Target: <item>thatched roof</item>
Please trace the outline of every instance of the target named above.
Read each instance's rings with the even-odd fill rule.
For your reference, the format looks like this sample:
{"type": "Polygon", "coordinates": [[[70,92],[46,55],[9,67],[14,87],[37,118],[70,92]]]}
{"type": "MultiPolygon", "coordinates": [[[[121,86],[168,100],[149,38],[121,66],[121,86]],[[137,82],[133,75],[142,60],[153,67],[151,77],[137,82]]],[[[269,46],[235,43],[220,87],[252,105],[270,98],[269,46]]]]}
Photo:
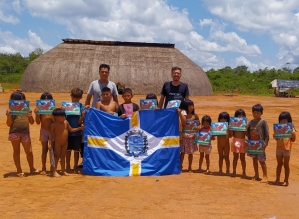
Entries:
{"type": "Polygon", "coordinates": [[[182,68],[182,74],[181,81],[189,84],[190,95],[212,95],[212,89],[208,78],[202,68],[197,65],[182,53],[178,49],[174,48],[174,44],[147,43],[129,42],[103,41],[65,39],[64,42],[56,46],[33,61],[25,70],[21,83],[21,88],[23,91],[40,92],[70,92],[72,88],[78,87],[87,92],[90,83],[94,80],[99,79],[99,65],[103,63],[111,65],[109,79],[115,83],[120,82],[131,88],[135,94],[146,94],[151,92],[160,94],[163,83],[171,80],[171,67],[178,66],[182,68]]]}

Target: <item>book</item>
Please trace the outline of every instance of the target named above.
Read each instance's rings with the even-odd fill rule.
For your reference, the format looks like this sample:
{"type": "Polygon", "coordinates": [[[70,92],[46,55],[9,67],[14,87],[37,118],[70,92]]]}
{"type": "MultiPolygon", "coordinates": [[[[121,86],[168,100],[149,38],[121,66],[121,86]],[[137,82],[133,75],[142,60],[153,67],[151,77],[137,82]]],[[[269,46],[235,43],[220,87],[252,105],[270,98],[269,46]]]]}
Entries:
{"type": "Polygon", "coordinates": [[[265,141],[259,140],[248,140],[246,141],[248,146],[246,152],[248,154],[263,154],[264,152],[263,148],[264,142],[265,141]]]}
{"type": "Polygon", "coordinates": [[[66,109],[65,110],[66,115],[81,115],[81,111],[80,107],[81,107],[79,102],[68,102],[64,101],[63,103],[62,101],[62,108],[66,109]]]}
{"type": "Polygon", "coordinates": [[[166,108],[178,108],[180,106],[181,102],[181,100],[172,100],[168,102],[166,108]]]}
{"type": "Polygon", "coordinates": [[[196,134],[195,143],[201,145],[207,146],[211,146],[211,134],[208,132],[197,132],[196,134]]]}
{"type": "Polygon", "coordinates": [[[9,108],[11,112],[9,113],[12,115],[27,115],[27,114],[30,110],[30,102],[25,100],[9,100],[9,108]]]}
{"type": "Polygon", "coordinates": [[[123,105],[125,112],[126,116],[128,117],[132,117],[133,113],[133,104],[131,103],[127,104],[123,104],[123,105]]]}
{"type": "Polygon", "coordinates": [[[185,129],[184,127],[182,131],[185,133],[195,133],[195,131],[194,131],[197,126],[199,126],[199,121],[197,120],[187,120],[186,123],[185,129]]]}
{"type": "Polygon", "coordinates": [[[37,114],[52,114],[52,111],[56,108],[56,104],[55,100],[36,100],[36,106],[38,110],[37,114]]]}
{"type": "Polygon", "coordinates": [[[277,138],[290,138],[292,137],[291,133],[293,132],[293,127],[292,123],[279,123],[277,124],[273,124],[274,133],[274,137],[277,138]]]}
{"type": "Polygon", "coordinates": [[[227,132],[228,126],[228,122],[212,122],[211,125],[211,135],[225,135],[229,134],[227,132]]]}
{"type": "Polygon", "coordinates": [[[243,117],[230,117],[230,130],[235,131],[247,131],[246,127],[248,120],[247,118],[243,117]]]}
{"type": "Polygon", "coordinates": [[[140,99],[140,109],[143,110],[155,110],[157,106],[157,100],[155,99],[140,99]]]}

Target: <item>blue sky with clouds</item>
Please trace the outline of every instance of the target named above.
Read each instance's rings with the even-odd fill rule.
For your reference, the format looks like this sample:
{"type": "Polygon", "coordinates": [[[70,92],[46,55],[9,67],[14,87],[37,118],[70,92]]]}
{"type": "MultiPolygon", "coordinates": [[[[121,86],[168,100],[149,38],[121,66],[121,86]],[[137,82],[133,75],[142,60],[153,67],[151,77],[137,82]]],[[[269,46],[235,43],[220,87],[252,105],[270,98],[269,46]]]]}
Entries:
{"type": "Polygon", "coordinates": [[[19,52],[25,56],[36,48],[42,48],[45,52],[61,43],[63,38],[75,38],[86,39],[149,42],[174,43],[178,49],[206,70],[213,68],[217,69],[227,66],[235,67],[241,65],[246,65],[251,70],[257,70],[261,68],[279,68],[286,67],[286,63],[290,63],[289,67],[294,68],[299,66],[299,0],[248,0],[244,1],[236,0],[139,0],[7,0],[0,0],[0,53],[12,53],[19,52]]]}

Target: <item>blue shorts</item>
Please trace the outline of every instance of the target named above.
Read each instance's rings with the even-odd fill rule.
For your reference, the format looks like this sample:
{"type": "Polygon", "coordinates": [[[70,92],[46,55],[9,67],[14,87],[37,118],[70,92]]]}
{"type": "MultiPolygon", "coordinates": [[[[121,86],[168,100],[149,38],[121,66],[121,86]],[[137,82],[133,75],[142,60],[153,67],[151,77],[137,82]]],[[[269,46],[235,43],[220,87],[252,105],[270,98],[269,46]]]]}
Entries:
{"type": "Polygon", "coordinates": [[[256,158],[261,162],[265,162],[266,160],[266,154],[264,153],[262,154],[248,154],[249,157],[256,158]]]}

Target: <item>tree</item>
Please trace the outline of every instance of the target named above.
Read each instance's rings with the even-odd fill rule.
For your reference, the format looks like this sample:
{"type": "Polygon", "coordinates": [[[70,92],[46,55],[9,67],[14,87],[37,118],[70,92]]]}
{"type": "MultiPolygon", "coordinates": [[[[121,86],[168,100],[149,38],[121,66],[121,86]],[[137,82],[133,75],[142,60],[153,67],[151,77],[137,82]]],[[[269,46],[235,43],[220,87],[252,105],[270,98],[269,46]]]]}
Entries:
{"type": "Polygon", "coordinates": [[[43,54],[43,49],[39,48],[36,48],[35,50],[30,53],[29,54],[28,60],[31,62],[35,59],[39,57],[39,56],[43,54]]]}

